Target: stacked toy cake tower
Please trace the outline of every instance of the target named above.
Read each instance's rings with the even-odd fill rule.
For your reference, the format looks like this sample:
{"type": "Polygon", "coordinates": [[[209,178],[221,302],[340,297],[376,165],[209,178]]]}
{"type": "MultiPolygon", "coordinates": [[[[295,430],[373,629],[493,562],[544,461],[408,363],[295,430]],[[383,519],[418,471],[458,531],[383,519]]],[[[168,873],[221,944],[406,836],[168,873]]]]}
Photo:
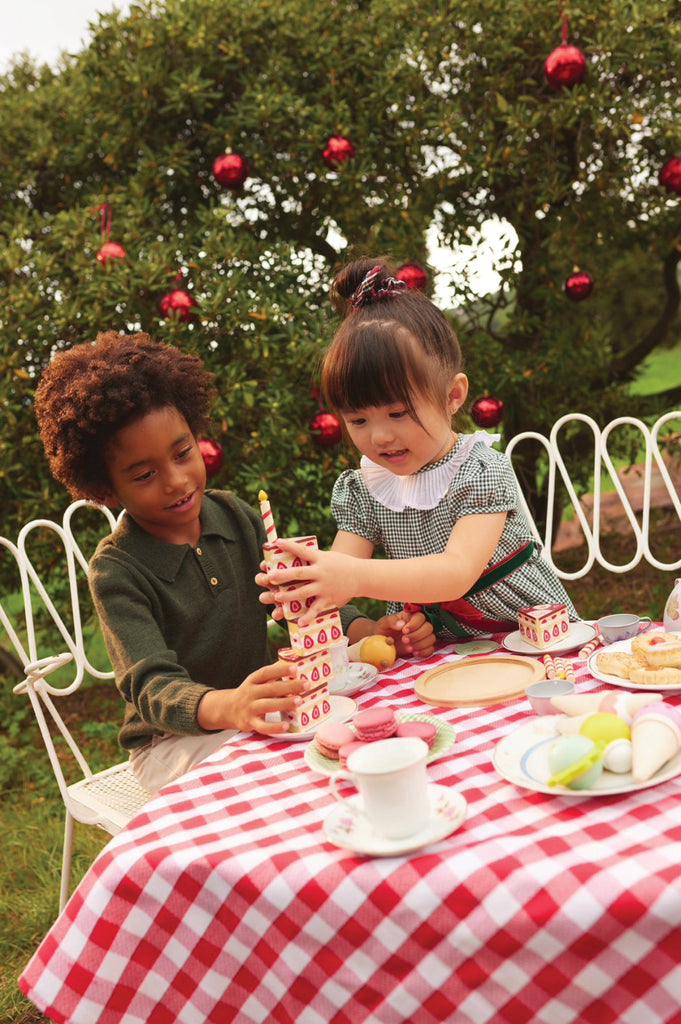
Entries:
{"type": "MultiPolygon", "coordinates": [[[[291,732],[306,731],[330,716],[331,708],[329,684],[333,676],[333,662],[331,647],[344,638],[338,609],[327,610],[307,625],[299,626],[298,619],[312,601],[304,602],[292,595],[291,600],[283,603],[284,616],[289,630],[291,647],[280,649],[278,653],[279,658],[294,665],[296,678],[304,680],[307,685],[301,696],[304,702],[294,711],[284,715],[291,732]]],[[[260,491],[259,501],[267,536],[263,549],[268,574],[272,569],[299,566],[309,564],[280,547],[267,493],[260,491]]],[[[294,539],[312,549],[317,549],[317,539],[313,535],[294,539]]],[[[292,585],[281,589],[295,591],[296,586],[292,585]]]]}

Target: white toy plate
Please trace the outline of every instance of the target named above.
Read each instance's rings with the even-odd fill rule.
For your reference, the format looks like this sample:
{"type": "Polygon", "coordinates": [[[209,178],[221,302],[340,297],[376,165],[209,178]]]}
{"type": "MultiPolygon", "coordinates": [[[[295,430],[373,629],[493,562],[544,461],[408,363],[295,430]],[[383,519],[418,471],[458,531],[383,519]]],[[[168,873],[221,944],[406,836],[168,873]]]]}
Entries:
{"type": "Polygon", "coordinates": [[[546,780],[551,776],[548,759],[548,751],[551,743],[559,734],[556,727],[556,715],[536,717],[518,727],[497,743],[493,756],[493,765],[500,775],[513,784],[536,792],[569,797],[594,797],[624,794],[656,786],[681,774],[681,751],[650,779],[636,784],[629,773],[616,774],[605,770],[591,789],[576,790],[560,785],[549,787],[546,780]]]}

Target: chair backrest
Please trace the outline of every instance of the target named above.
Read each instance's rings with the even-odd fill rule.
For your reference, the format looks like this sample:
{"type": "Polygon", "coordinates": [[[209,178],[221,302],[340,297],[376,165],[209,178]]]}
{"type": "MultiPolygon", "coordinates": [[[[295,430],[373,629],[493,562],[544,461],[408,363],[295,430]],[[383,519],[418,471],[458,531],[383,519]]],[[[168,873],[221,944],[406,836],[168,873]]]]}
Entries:
{"type": "Polygon", "coordinates": [[[14,687],[14,692],[27,694],[33,707],[63,798],[67,801],[66,784],[46,714],[51,718],[66,742],[85,777],[90,778],[92,773],[75,740],[65,724],[52,699],[72,694],[81,684],[86,673],[98,679],[114,678],[110,667],[93,665],[88,657],[88,644],[83,629],[83,607],[92,608],[87,590],[88,559],[76,539],[74,529],[79,510],[89,508],[88,521],[91,527],[93,515],[101,516],[101,536],[111,532],[117,522],[111,510],[85,501],[76,501],[67,508],[61,524],[45,519],[30,520],[20,532],[16,543],[0,536],[0,548],[5,550],[4,557],[14,561],[18,591],[0,603],[0,620],[24,674],[23,680],[14,687]],[[29,552],[33,543],[44,545],[46,539],[49,548],[50,570],[41,574],[29,552]],[[56,670],[68,667],[68,681],[56,684],[47,680],[56,670]],[[56,596],[52,585],[56,581],[61,589],[60,596],[56,596]]]}
{"type": "Polygon", "coordinates": [[[540,445],[544,450],[546,518],[542,536],[530,511],[519,480],[520,501],[530,520],[535,536],[544,544],[544,556],[563,580],[573,580],[585,576],[595,564],[613,573],[626,573],[644,560],[659,570],[673,571],[681,567],[681,558],[668,563],[659,561],[651,550],[651,511],[657,504],[673,509],[681,526],[681,501],[679,497],[679,482],[681,478],[681,433],[681,410],[664,414],[650,427],[637,418],[624,416],[615,419],[602,428],[590,417],[580,413],[568,413],[557,420],[548,437],[533,431],[523,432],[512,438],[505,449],[513,464],[526,444],[540,445]],[[557,566],[552,555],[552,540],[556,523],[556,508],[566,504],[572,508],[586,542],[586,559],[577,570],[568,571],[557,566]],[[618,564],[611,562],[601,548],[607,524],[604,515],[604,494],[612,491],[616,492],[622,528],[633,536],[634,553],[626,563],[618,564]],[[591,455],[593,470],[592,490],[588,507],[578,494],[569,474],[563,454],[574,446],[575,429],[584,430],[592,433],[591,455]],[[617,473],[608,445],[616,439],[618,430],[633,434],[637,449],[637,497],[633,497],[632,488],[626,486],[626,471],[617,473]],[[666,433],[661,433],[663,427],[676,421],[676,434],[668,427],[666,433]]]}

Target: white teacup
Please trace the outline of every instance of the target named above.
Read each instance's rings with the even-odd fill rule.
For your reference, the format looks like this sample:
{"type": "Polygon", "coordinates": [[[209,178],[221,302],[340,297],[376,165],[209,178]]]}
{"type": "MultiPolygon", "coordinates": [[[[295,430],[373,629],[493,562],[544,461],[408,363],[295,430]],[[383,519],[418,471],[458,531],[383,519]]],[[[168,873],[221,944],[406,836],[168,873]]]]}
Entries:
{"type": "Polygon", "coordinates": [[[339,770],[330,779],[330,788],[336,800],[348,807],[354,817],[358,813],[356,805],[350,804],[336,790],[340,782],[349,781],[355,784],[362,798],[361,812],[376,833],[392,840],[412,835],[424,827],[429,816],[426,766],[429,746],[418,737],[399,737],[372,742],[350,754],[347,764],[348,771],[339,770]]]}
{"type": "Polygon", "coordinates": [[[649,628],[652,619],[648,616],[640,617],[633,614],[613,614],[600,618],[597,622],[597,626],[604,641],[608,643],[613,643],[631,638],[638,633],[641,623],[647,623],[645,629],[649,628]]]}

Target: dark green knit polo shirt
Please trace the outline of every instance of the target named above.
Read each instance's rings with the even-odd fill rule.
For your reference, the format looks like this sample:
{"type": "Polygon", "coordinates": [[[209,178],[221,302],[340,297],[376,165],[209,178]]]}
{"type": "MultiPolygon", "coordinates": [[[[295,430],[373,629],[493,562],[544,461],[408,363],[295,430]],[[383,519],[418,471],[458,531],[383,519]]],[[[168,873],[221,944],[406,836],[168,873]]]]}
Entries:
{"type": "Polygon", "coordinates": [[[126,714],[119,738],[123,747],[130,749],[148,743],[155,733],[201,734],[197,719],[198,705],[207,689],[236,688],[248,675],[269,661],[266,639],[267,610],[257,599],[262,590],[253,580],[259,568],[265,536],[261,515],[230,492],[206,491],[201,508],[202,534],[197,546],[168,544],[143,531],[127,514],[112,535],[101,541],[90,563],[90,586],[119,689],[126,702],[126,714]]]}

